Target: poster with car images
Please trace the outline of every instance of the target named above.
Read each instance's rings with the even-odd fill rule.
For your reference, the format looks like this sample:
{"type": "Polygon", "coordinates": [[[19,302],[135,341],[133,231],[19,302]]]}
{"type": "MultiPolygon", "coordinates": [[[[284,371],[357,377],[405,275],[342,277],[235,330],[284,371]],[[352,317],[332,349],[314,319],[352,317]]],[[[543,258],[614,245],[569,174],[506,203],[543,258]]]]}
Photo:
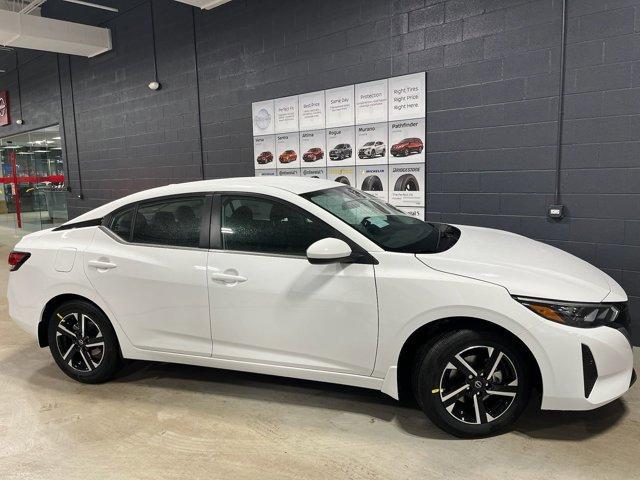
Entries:
{"type": "Polygon", "coordinates": [[[323,178],[341,182],[363,190],[419,218],[425,217],[426,159],[426,73],[411,74],[252,103],[252,113],[254,144],[254,164],[256,175],[295,175],[323,178]]]}
{"type": "Polygon", "coordinates": [[[299,140],[299,132],[275,135],[275,150],[277,157],[277,169],[292,169],[300,167],[299,140]]]}
{"type": "Polygon", "coordinates": [[[319,91],[310,93],[304,94],[298,96],[299,108],[299,128],[301,131],[306,130],[310,130],[325,129],[325,91],[319,91]]]}
{"type": "Polygon", "coordinates": [[[388,138],[388,123],[384,123],[361,125],[357,125],[355,129],[356,137],[356,152],[357,150],[356,161],[356,165],[386,165],[388,162],[387,154],[388,150],[387,144],[388,138]]]}
{"type": "Polygon", "coordinates": [[[408,119],[425,117],[426,111],[426,75],[424,71],[419,73],[395,77],[389,79],[389,122],[408,119]]]}
{"type": "Polygon", "coordinates": [[[298,118],[298,96],[291,96],[274,100],[274,113],[275,124],[274,126],[276,134],[280,133],[295,132],[299,131],[298,118]]]}
{"type": "Polygon", "coordinates": [[[265,136],[258,136],[254,137],[254,165],[256,170],[265,169],[276,169],[275,148],[275,136],[271,135],[267,135],[265,136]]]}
{"type": "Polygon", "coordinates": [[[335,181],[342,184],[352,186],[356,189],[355,167],[327,167],[327,179],[335,181]]]}
{"type": "Polygon", "coordinates": [[[256,136],[272,134],[275,132],[274,127],[274,100],[267,100],[269,101],[256,102],[252,104],[253,135],[256,136]]]}
{"type": "Polygon", "coordinates": [[[300,132],[300,152],[302,156],[301,166],[307,166],[324,167],[327,163],[327,150],[325,136],[325,130],[315,130],[311,131],[304,131],[300,132]]]}
{"type": "Polygon", "coordinates": [[[280,169],[282,170],[277,170],[277,175],[280,176],[300,176],[300,169],[280,169]]]}
{"type": "Polygon", "coordinates": [[[306,167],[303,166],[301,169],[301,176],[311,178],[326,179],[327,175],[326,168],[306,167]]]}
{"type": "Polygon", "coordinates": [[[356,124],[363,124],[385,122],[388,120],[388,102],[387,98],[388,92],[388,79],[358,84],[355,87],[355,98],[356,124]]]}
{"type": "Polygon", "coordinates": [[[389,123],[389,164],[410,163],[425,163],[425,119],[423,118],[416,118],[418,119],[400,120],[389,123]]]}
{"type": "Polygon", "coordinates": [[[424,221],[425,219],[425,209],[422,207],[398,207],[400,210],[409,215],[424,221]]]}
{"type": "Polygon", "coordinates": [[[355,133],[354,126],[348,126],[344,127],[336,127],[326,130],[326,141],[328,153],[328,158],[327,165],[338,164],[345,166],[355,165],[355,133]]]}
{"type": "Polygon", "coordinates": [[[356,170],[356,188],[364,191],[388,203],[388,165],[375,165],[373,166],[358,166],[356,170]]]}
{"type": "Polygon", "coordinates": [[[326,128],[338,127],[342,126],[353,125],[355,122],[354,95],[354,85],[331,89],[325,91],[326,128]]]}
{"type": "Polygon", "coordinates": [[[264,177],[277,176],[277,170],[275,169],[265,169],[261,170],[256,170],[255,175],[257,177],[264,177]]]}
{"type": "Polygon", "coordinates": [[[425,164],[401,164],[399,165],[389,165],[389,200],[392,205],[406,207],[423,207],[425,204],[425,164]]]}

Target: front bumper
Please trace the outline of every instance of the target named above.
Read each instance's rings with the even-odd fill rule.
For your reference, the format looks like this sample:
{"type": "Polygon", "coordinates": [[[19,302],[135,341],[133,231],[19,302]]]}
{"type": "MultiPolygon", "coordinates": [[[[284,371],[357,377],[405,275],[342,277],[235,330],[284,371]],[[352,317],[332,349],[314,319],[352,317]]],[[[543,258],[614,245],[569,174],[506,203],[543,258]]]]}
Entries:
{"type": "Polygon", "coordinates": [[[551,367],[546,379],[543,374],[543,390],[542,409],[557,410],[588,410],[600,407],[622,396],[630,387],[633,382],[633,354],[632,347],[625,333],[615,328],[603,327],[584,329],[542,323],[536,334],[545,348],[551,367]]]}

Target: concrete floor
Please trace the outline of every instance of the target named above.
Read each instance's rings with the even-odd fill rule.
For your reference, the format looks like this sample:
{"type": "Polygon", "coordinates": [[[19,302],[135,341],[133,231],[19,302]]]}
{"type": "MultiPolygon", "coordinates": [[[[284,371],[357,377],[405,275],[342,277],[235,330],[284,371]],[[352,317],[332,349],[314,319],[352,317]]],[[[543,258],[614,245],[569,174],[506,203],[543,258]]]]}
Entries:
{"type": "MultiPolygon", "coordinates": [[[[620,479],[639,478],[640,390],[637,386],[622,399],[596,411],[579,413],[527,411],[513,432],[489,439],[460,441],[441,433],[415,408],[400,405],[379,392],[324,384],[195,367],[132,362],[109,384],[95,386],[78,384],[59,372],[46,349],[41,349],[8,318],[4,293],[0,302],[0,479],[202,479],[411,479],[415,478],[534,479],[620,479]]],[[[16,239],[13,232],[0,233],[0,258],[4,258],[16,239]]],[[[5,292],[7,272],[0,268],[0,289],[5,292]]],[[[636,365],[640,367],[640,352],[636,351],[636,365]]]]}

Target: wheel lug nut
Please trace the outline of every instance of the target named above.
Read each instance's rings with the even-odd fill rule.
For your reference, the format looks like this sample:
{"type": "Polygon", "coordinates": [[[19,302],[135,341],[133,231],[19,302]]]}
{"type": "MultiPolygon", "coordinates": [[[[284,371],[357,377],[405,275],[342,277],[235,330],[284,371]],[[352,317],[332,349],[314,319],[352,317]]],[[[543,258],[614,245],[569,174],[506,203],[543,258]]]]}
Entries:
{"type": "Polygon", "coordinates": [[[469,375],[468,378],[471,379],[474,377],[471,375],[469,375]]]}

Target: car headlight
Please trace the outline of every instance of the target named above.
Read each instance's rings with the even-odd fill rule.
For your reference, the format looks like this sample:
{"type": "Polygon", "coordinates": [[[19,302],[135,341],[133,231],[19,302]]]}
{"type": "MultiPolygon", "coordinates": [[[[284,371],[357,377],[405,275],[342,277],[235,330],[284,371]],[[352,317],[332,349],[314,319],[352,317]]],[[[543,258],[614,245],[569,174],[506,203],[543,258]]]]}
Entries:
{"type": "Polygon", "coordinates": [[[578,303],[560,302],[522,297],[513,297],[520,303],[545,319],[569,326],[584,328],[591,328],[611,324],[616,320],[620,313],[620,309],[614,305],[608,304],[578,303]]]}

